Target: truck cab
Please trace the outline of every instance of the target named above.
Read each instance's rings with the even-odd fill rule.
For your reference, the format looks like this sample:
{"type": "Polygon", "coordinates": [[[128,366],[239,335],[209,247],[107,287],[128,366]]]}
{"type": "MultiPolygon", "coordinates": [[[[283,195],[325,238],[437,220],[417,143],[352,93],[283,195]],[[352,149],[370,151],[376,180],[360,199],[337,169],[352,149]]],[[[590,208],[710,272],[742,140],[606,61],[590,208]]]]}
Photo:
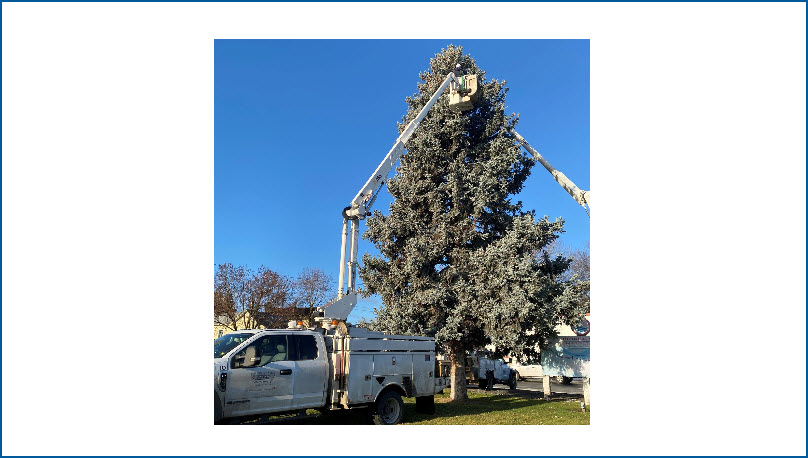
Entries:
{"type": "Polygon", "coordinates": [[[329,370],[324,339],[320,333],[307,330],[248,330],[233,332],[214,341],[214,383],[216,419],[247,415],[291,411],[322,407],[325,403],[329,370]]]}

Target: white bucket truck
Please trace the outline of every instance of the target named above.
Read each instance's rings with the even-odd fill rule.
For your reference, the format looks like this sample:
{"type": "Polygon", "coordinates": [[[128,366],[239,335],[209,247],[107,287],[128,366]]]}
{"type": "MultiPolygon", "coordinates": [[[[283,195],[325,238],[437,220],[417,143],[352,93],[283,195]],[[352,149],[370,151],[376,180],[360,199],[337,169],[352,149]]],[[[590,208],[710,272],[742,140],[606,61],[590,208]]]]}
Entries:
{"type": "Polygon", "coordinates": [[[499,383],[506,385],[511,389],[516,389],[517,385],[517,379],[516,372],[501,358],[493,359],[473,354],[467,357],[466,363],[467,367],[466,378],[471,383],[478,383],[479,388],[488,390],[492,389],[494,384],[499,383]]]}
{"type": "Polygon", "coordinates": [[[349,326],[334,319],[329,326],[306,329],[292,322],[293,328],[286,329],[234,331],[214,341],[214,419],[216,423],[227,422],[236,417],[302,411],[306,409],[319,409],[326,411],[367,408],[370,420],[376,424],[398,424],[403,418],[403,397],[415,397],[417,412],[434,414],[434,395],[448,386],[449,379],[438,375],[436,368],[434,339],[426,337],[389,335],[349,326]]]}

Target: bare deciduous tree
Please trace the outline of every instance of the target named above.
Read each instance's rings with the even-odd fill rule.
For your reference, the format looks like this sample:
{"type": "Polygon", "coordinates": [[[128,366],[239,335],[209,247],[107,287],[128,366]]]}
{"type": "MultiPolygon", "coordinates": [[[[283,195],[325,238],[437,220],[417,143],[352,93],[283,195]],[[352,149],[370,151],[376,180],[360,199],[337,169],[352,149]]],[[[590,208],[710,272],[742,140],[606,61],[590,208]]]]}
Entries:
{"type": "Polygon", "coordinates": [[[266,327],[285,327],[287,320],[294,318],[294,308],[292,303],[293,285],[288,278],[261,265],[256,273],[244,266],[234,266],[229,263],[219,264],[214,277],[214,324],[223,326],[232,330],[257,328],[261,326],[266,327]]]}
{"type": "Polygon", "coordinates": [[[582,281],[590,281],[590,243],[587,241],[583,249],[580,248],[568,251],[567,256],[572,258],[571,271],[582,281]]]}
{"type": "Polygon", "coordinates": [[[333,279],[320,269],[312,268],[305,268],[298,277],[295,286],[295,304],[297,308],[299,318],[304,319],[309,319],[313,313],[315,308],[324,305],[329,298],[335,295],[333,288],[333,279]]]}
{"type": "Polygon", "coordinates": [[[581,303],[587,312],[589,312],[590,305],[589,301],[590,297],[589,293],[590,281],[590,242],[586,242],[583,248],[572,248],[564,244],[557,239],[545,249],[550,257],[562,256],[571,260],[570,268],[561,275],[560,280],[570,282],[575,285],[575,289],[581,297],[581,303]]]}
{"type": "Polygon", "coordinates": [[[219,264],[214,277],[214,324],[223,326],[229,329],[234,330],[247,328],[246,323],[239,323],[239,321],[244,315],[244,303],[245,291],[247,288],[247,275],[243,266],[236,267],[229,263],[219,264]]]}
{"type": "Polygon", "coordinates": [[[582,287],[584,291],[583,295],[586,311],[589,312],[590,308],[590,243],[586,242],[584,249],[574,249],[567,255],[572,258],[571,271],[577,276],[576,280],[582,287]]]}
{"type": "Polygon", "coordinates": [[[289,320],[294,318],[295,312],[292,301],[293,293],[293,284],[290,279],[261,265],[252,280],[250,302],[250,313],[256,315],[255,323],[266,328],[284,328],[289,320]]]}

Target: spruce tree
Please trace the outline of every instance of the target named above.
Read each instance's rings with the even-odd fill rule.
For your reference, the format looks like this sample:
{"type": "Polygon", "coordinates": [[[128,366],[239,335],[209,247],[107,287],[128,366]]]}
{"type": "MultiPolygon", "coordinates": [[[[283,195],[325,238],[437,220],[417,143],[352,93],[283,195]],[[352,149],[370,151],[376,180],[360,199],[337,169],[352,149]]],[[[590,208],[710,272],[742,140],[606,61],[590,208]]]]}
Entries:
{"type": "Polygon", "coordinates": [[[413,119],[458,62],[466,74],[477,74],[481,95],[473,110],[457,113],[449,109],[447,97],[441,97],[406,145],[407,151],[387,185],[394,199],[386,216],[377,210],[369,217],[363,237],[373,242],[382,256],[364,255],[359,273],[364,284],[364,296],[380,293],[383,303],[372,326],[390,332],[435,336],[438,343],[448,351],[452,365],[452,400],[467,399],[464,369],[465,352],[492,342],[499,352],[535,357],[534,346],[551,335],[558,320],[576,315],[574,294],[558,277],[569,267],[569,260],[561,256],[552,257],[542,250],[563,232],[563,220],[538,219],[512,197],[520,192],[534,162],[524,153],[508,131],[517,123],[517,116],[505,114],[506,81],[485,78],[485,72],[458,46],[450,45],[430,60],[428,71],[421,72],[416,94],[406,98],[409,110],[399,127],[400,131],[413,119]]]}

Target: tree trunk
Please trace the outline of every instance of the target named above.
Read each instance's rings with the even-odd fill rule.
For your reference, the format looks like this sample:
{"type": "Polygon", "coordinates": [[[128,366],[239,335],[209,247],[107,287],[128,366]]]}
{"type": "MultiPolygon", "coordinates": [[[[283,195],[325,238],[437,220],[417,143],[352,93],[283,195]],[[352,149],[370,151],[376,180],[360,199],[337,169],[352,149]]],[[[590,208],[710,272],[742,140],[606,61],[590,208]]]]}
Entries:
{"type": "Polygon", "coordinates": [[[450,342],[449,349],[451,365],[451,401],[464,401],[468,400],[467,391],[465,369],[465,349],[462,342],[450,342]]]}

